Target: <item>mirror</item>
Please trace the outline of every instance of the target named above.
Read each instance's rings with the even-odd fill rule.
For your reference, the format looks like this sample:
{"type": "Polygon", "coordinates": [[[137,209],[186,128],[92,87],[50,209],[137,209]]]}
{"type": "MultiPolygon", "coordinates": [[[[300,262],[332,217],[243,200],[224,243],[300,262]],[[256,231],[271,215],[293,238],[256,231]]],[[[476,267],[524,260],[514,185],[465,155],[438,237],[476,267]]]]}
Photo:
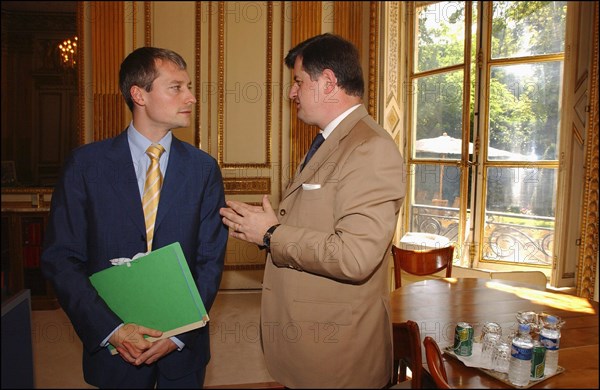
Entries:
{"type": "Polygon", "coordinates": [[[2,62],[2,192],[29,192],[54,187],[66,158],[79,143],[80,126],[79,71],[77,50],[82,53],[81,37],[76,41],[78,33],[78,2],[64,1],[2,1],[2,35],[3,39],[2,62]],[[71,40],[71,49],[63,53],[60,46],[67,40],[71,40]]]}

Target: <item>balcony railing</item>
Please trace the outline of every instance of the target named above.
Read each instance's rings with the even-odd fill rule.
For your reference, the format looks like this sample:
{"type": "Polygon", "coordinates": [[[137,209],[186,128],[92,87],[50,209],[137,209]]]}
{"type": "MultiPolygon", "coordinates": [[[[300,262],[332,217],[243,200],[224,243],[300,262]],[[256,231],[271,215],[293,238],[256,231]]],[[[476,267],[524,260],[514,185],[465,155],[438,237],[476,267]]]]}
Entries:
{"type": "MultiPolygon", "coordinates": [[[[552,264],[554,232],[554,218],[519,214],[486,211],[486,215],[484,240],[482,261],[495,262],[509,262],[517,264],[525,264],[550,267],[552,264]]],[[[410,231],[431,233],[445,236],[452,242],[458,242],[459,208],[425,205],[413,205],[410,231]]]]}

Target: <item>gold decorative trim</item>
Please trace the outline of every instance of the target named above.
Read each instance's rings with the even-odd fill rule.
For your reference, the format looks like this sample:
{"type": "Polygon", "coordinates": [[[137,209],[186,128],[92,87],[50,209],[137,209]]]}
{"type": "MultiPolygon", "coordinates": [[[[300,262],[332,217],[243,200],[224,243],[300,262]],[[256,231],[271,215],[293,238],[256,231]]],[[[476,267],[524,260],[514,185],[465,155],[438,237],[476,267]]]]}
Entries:
{"type": "Polygon", "coordinates": [[[226,194],[270,194],[271,182],[270,177],[247,177],[245,178],[223,178],[224,186],[226,194]]]}
{"type": "Polygon", "coordinates": [[[220,166],[223,167],[223,159],[224,151],[223,153],[224,133],[223,135],[224,127],[224,78],[224,31],[225,17],[224,8],[225,6],[223,1],[218,1],[218,35],[217,40],[218,44],[217,51],[218,60],[217,81],[218,86],[217,89],[217,123],[218,145],[217,160],[220,166]]]}
{"type": "Polygon", "coordinates": [[[151,11],[151,1],[145,1],[144,4],[144,17],[145,21],[144,32],[144,36],[145,46],[151,46],[152,39],[151,28],[151,16],[152,18],[151,11]]]}
{"type": "Polygon", "coordinates": [[[24,188],[14,187],[16,188],[8,187],[2,187],[1,194],[33,194],[31,195],[40,194],[53,194],[53,188],[49,187],[30,187],[24,188]]]}
{"type": "Polygon", "coordinates": [[[86,99],[85,76],[85,48],[85,37],[84,33],[85,29],[84,23],[85,19],[85,2],[81,1],[77,1],[77,8],[76,20],[77,26],[77,33],[79,37],[78,62],[79,67],[78,76],[78,95],[79,102],[78,131],[77,138],[79,146],[85,144],[85,136],[86,132],[85,129],[86,99]]]}
{"type": "Polygon", "coordinates": [[[272,98],[272,65],[273,57],[272,59],[273,41],[273,4],[269,1],[267,4],[267,29],[266,36],[267,40],[266,63],[266,97],[267,97],[265,106],[266,110],[266,113],[267,135],[265,143],[266,156],[266,160],[264,164],[267,168],[271,167],[271,160],[272,124],[272,110],[271,106],[272,98]]]}
{"type": "MultiPolygon", "coordinates": [[[[207,44],[207,85],[212,85],[212,39],[213,17],[212,19],[213,11],[212,2],[208,2],[208,14],[207,18],[208,22],[207,31],[208,29],[207,44]]],[[[206,117],[207,123],[207,137],[208,147],[207,149],[210,155],[211,154],[212,148],[212,135],[213,131],[212,126],[212,99],[208,98],[206,99],[207,109],[207,113],[206,117]]],[[[222,138],[219,138],[218,140],[219,144],[222,138]]]]}
{"type": "MultiPolygon", "coordinates": [[[[202,29],[201,20],[201,14],[202,16],[201,7],[202,7],[200,2],[195,2],[195,47],[194,51],[195,71],[195,95],[197,103],[194,108],[195,114],[194,137],[194,145],[200,149],[202,148],[201,135],[201,120],[200,122],[201,114],[201,110],[200,106],[201,98],[201,27],[202,29]]],[[[207,151],[210,155],[210,138],[209,136],[208,149],[207,151]]]]}
{"type": "MultiPolygon", "coordinates": [[[[279,89],[279,107],[278,130],[279,134],[278,153],[278,162],[283,162],[283,118],[284,86],[284,78],[285,64],[283,60],[284,58],[285,32],[285,26],[286,14],[285,10],[286,4],[284,1],[279,2],[281,10],[280,21],[280,48],[278,61],[280,64],[280,68],[279,85],[281,86],[279,89]]],[[[280,201],[283,193],[283,174],[284,170],[280,168],[279,173],[278,188],[279,199],[280,201]]]]}
{"type": "Polygon", "coordinates": [[[259,270],[264,270],[265,266],[264,262],[261,264],[253,264],[235,265],[225,264],[224,267],[224,271],[238,271],[259,270]]]}
{"type": "Polygon", "coordinates": [[[136,43],[137,45],[137,3],[136,1],[132,1],[132,43],[133,49],[137,48],[136,43]]]}
{"type": "Polygon", "coordinates": [[[379,68],[379,60],[378,56],[379,50],[379,2],[375,1],[370,1],[369,36],[369,53],[368,86],[368,112],[374,119],[378,119],[377,103],[379,68]]]}
{"type": "Polygon", "coordinates": [[[590,98],[589,107],[587,139],[585,173],[585,184],[583,196],[583,203],[581,233],[582,243],[579,255],[576,290],[578,296],[592,299],[594,294],[599,249],[598,245],[599,235],[598,227],[599,215],[599,201],[600,197],[599,180],[599,115],[598,66],[599,44],[598,11],[599,3],[594,1],[593,42],[592,62],[590,72],[590,98]]]}

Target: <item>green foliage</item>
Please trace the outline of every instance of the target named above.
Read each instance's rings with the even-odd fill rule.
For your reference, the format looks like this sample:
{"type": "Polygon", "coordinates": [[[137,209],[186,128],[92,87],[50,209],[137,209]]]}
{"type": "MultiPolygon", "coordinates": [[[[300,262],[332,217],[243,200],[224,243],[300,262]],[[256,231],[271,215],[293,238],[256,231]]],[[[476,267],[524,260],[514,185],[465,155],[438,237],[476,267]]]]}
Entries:
{"type": "MultiPolygon", "coordinates": [[[[527,154],[534,150],[539,159],[556,160],[558,132],[562,62],[547,63],[537,55],[560,53],[564,51],[564,41],[566,13],[566,2],[539,1],[533,2],[493,2],[492,47],[492,58],[530,58],[527,62],[518,66],[509,63],[492,67],[489,94],[489,124],[490,146],[501,149],[514,151],[515,140],[519,140],[520,153],[527,154]]],[[[439,69],[464,63],[465,40],[463,2],[455,2],[450,8],[447,3],[435,3],[419,14],[417,44],[418,52],[416,67],[418,72],[439,69]],[[443,11],[444,6],[453,11],[446,15],[443,11]]],[[[457,91],[462,89],[464,72],[450,71],[425,77],[417,81],[417,139],[441,136],[445,131],[448,135],[460,138],[462,129],[462,101],[457,101],[457,91]]]]}

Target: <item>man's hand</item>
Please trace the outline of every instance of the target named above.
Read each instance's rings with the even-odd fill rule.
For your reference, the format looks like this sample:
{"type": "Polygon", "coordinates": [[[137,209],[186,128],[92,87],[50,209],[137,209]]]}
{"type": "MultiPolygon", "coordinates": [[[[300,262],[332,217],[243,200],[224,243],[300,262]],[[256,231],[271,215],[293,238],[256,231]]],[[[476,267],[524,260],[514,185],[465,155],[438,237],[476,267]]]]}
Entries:
{"type": "Polygon", "coordinates": [[[154,344],[143,337],[147,335],[151,337],[159,337],[163,334],[161,331],[141,326],[133,323],[129,323],[120,328],[110,337],[109,341],[116,349],[124,360],[132,364],[141,356],[143,352],[150,349],[154,344]]]}
{"type": "Polygon", "coordinates": [[[234,201],[227,201],[228,208],[221,208],[220,213],[223,218],[223,223],[230,228],[230,236],[259,245],[263,245],[263,237],[267,230],[272,226],[279,223],[276,215],[271,205],[267,195],[263,195],[262,206],[253,206],[242,202],[234,201]]]}
{"type": "Polygon", "coordinates": [[[147,350],[138,357],[133,364],[138,366],[144,363],[148,365],[153,363],[177,349],[177,345],[169,339],[162,339],[154,342],[151,348],[147,350]]]}

